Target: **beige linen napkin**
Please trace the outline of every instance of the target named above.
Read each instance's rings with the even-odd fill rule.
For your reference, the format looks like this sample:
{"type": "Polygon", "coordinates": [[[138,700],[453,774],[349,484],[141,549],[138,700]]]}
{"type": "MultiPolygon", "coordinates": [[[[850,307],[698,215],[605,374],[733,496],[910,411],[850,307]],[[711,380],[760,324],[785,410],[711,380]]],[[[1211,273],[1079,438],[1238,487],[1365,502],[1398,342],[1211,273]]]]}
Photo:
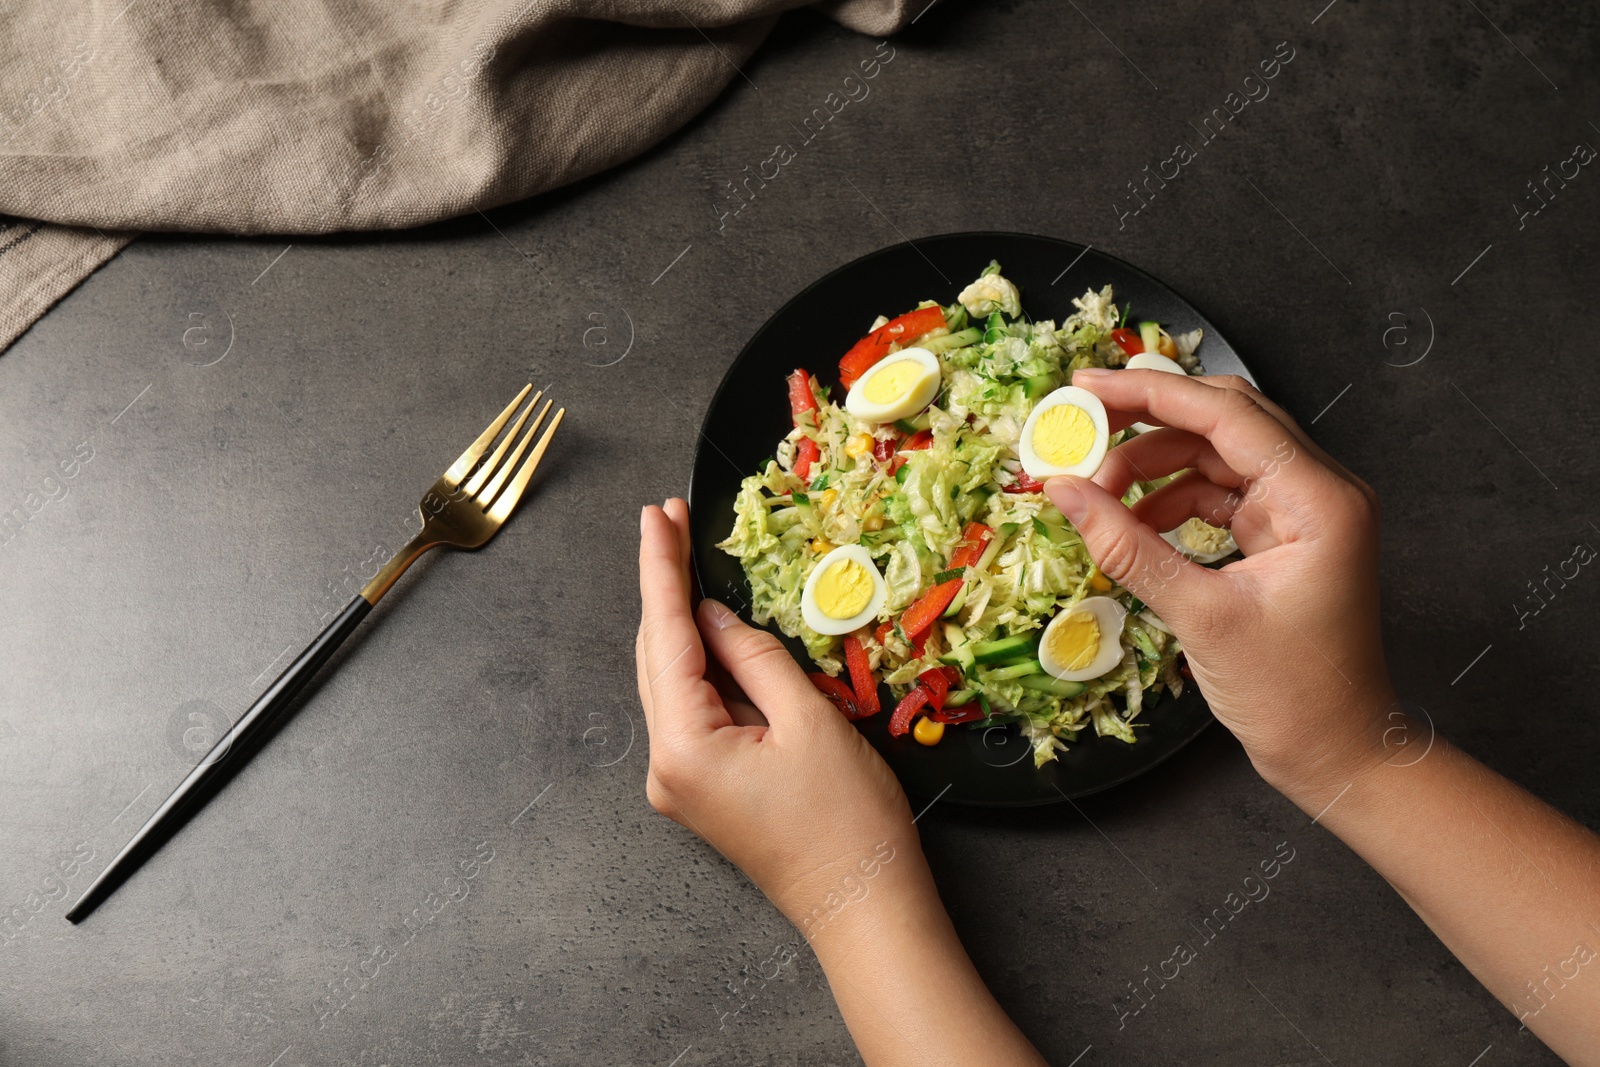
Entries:
{"type": "MultiPolygon", "coordinates": [[[[302,234],[414,226],[526,198],[612,166],[656,144],[713,100],[764,39],[781,12],[807,0],[152,0],[98,0],[76,5],[35,0],[6,5],[0,36],[0,350],[141,230],[302,234]]],[[[813,5],[852,30],[889,35],[918,15],[928,0],[831,0],[813,5]]]]}

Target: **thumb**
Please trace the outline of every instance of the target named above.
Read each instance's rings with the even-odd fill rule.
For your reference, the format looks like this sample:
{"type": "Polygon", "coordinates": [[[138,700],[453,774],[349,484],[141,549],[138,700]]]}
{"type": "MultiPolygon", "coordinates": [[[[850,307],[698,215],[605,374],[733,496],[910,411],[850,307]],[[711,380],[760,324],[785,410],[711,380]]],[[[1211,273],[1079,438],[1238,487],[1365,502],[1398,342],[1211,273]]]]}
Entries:
{"type": "Polygon", "coordinates": [[[747,625],[731,609],[717,601],[706,599],[699,606],[702,634],[709,651],[773,726],[825,714],[843,720],[831,703],[816,688],[777,637],[768,631],[747,625]]]}
{"type": "Polygon", "coordinates": [[[1044,492],[1081,535],[1090,554],[1102,572],[1156,610],[1163,619],[1181,624],[1186,606],[1205,594],[1205,586],[1215,575],[1185,558],[1152,528],[1139,520],[1120,500],[1092,481],[1070,476],[1059,476],[1045,481],[1044,492]]]}

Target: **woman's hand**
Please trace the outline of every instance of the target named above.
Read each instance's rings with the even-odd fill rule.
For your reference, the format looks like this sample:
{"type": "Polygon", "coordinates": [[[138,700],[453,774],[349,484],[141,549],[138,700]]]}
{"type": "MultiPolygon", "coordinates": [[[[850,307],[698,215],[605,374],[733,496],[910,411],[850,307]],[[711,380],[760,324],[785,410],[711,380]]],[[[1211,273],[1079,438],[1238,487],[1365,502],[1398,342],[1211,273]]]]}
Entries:
{"type": "Polygon", "coordinates": [[[908,803],[895,776],[866,740],[813,685],[780,642],[768,632],[747,626],[724,605],[708,600],[692,610],[687,504],[676,499],[642,511],[640,561],[642,614],[637,643],[638,685],[650,736],[648,798],[655,809],[693,830],[744,871],[790,919],[808,930],[807,917],[860,883],[863,867],[888,854],[905,867],[923,863],[908,803]]]}
{"type": "Polygon", "coordinates": [[[1383,660],[1377,590],[1378,506],[1373,490],[1319,449],[1288,415],[1239,377],[1180,377],[1153,371],[1078,371],[1073,382],[1102,398],[1117,429],[1139,420],[1163,424],[1113,449],[1093,479],[1055,478],[1044,491],[1082,534],[1101,570],[1149,604],[1182,641],[1192,671],[1214,714],[1239,738],[1264,778],[1290,794],[1321,795],[1331,783],[1342,784],[1408,740],[1421,740],[1398,709],[1383,660]],[[1214,571],[1190,562],[1158,535],[1193,517],[1230,529],[1246,557],[1214,571]],[[1127,508],[1119,500],[1135,480],[1150,480],[1187,469],[1187,473],[1127,508]]]}
{"type": "Polygon", "coordinates": [[[1571,1064],[1600,1065],[1600,979],[1572,979],[1594,954],[1594,916],[1600,913],[1600,839],[1408,719],[1396,704],[1381,652],[1377,586],[1377,504],[1371,489],[1324,454],[1283,411],[1239,378],[1183,378],[1158,372],[1119,370],[1074,379],[1103,399],[1117,427],[1137,419],[1165,424],[1113,449],[1092,481],[1052,478],[1045,490],[1079,529],[1103,570],[1150,604],[1182,640],[1191,667],[1215,714],[1237,735],[1266,779],[1374,866],[1498,999],[1571,1064]],[[1246,558],[1214,571],[1184,561],[1158,534],[1192,517],[1230,527],[1246,558]],[[1128,508],[1119,499],[1133,480],[1147,480],[1188,468],[1189,472],[1128,508]]]}
{"type": "Polygon", "coordinates": [[[650,737],[649,800],[656,809],[692,829],[743,870],[810,941],[864,1061],[872,1067],[921,1067],[946,1063],[1038,1067],[1044,1062],[992,998],[960,943],[934,886],[904,793],[889,768],[860,734],[814,687],[775,636],[744,625],[727,607],[708,600],[691,609],[687,504],[677,499],[642,509],[640,564],[642,615],[637,645],[638,683],[650,737]],[[958,1005],[960,1010],[929,1010],[928,1005],[958,1005]]]}

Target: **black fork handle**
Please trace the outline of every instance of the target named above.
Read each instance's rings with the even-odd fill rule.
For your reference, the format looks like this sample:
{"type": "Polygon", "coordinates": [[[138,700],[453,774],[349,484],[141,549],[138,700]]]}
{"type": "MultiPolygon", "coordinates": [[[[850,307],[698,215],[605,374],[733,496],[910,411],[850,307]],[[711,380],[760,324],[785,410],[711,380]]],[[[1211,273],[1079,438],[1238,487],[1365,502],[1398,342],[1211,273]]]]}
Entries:
{"type": "Polygon", "coordinates": [[[372,609],[372,603],[358,594],[276,679],[179,784],[64,915],[73,924],[85,917],[168,838],[254,754],[252,745],[283,712],[372,609]]]}

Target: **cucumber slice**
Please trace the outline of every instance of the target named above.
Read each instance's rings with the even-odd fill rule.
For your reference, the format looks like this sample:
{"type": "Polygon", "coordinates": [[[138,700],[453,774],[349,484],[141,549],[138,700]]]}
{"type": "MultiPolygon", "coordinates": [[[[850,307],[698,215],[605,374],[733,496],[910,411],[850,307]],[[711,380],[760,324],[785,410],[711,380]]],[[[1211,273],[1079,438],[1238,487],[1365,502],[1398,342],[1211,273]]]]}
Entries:
{"type": "Polygon", "coordinates": [[[1037,535],[1044,537],[1054,543],[1066,543],[1074,538],[1065,526],[1047,521],[1043,518],[1037,516],[1032,521],[1034,530],[1037,535]]]}
{"type": "Polygon", "coordinates": [[[969,643],[954,649],[940,657],[940,662],[958,667],[964,672],[970,672],[974,667],[972,647],[969,643]]]}
{"type": "Polygon", "coordinates": [[[940,354],[975,344],[983,339],[984,331],[977,328],[965,328],[946,334],[920,340],[916,346],[936,354],[940,354]]]}
{"type": "Polygon", "coordinates": [[[1045,395],[1053,389],[1056,383],[1056,377],[1051,374],[1042,374],[1029,377],[1024,380],[1024,393],[1029,399],[1045,395]]]}
{"type": "Polygon", "coordinates": [[[1032,655],[1036,651],[1038,643],[1038,632],[1034,631],[970,645],[974,663],[981,664],[998,663],[1024,656],[1032,655]]]}
{"type": "Polygon", "coordinates": [[[1071,698],[1081,695],[1087,687],[1082,683],[1055,678],[1043,673],[1020,678],[1017,683],[1028,690],[1064,698],[1071,698]]]}
{"type": "Polygon", "coordinates": [[[802,522],[813,537],[822,537],[822,526],[821,519],[817,512],[816,507],[805,494],[798,492],[793,493],[794,509],[799,515],[802,522]]]}
{"type": "Polygon", "coordinates": [[[972,647],[962,627],[953,623],[942,623],[943,632],[950,651],[940,657],[940,662],[957,666],[964,672],[970,672],[974,665],[972,647]]]}
{"type": "Polygon", "coordinates": [[[971,584],[964,582],[961,588],[941,616],[946,618],[955,617],[964,606],[971,584]]]}
{"type": "Polygon", "coordinates": [[[1139,331],[1145,352],[1158,353],[1160,336],[1160,328],[1159,323],[1147,320],[1139,323],[1139,331]]]}
{"type": "Polygon", "coordinates": [[[1004,319],[998,310],[991,313],[986,320],[983,339],[986,343],[993,344],[1005,337],[1004,326],[1004,319]]]}
{"type": "Polygon", "coordinates": [[[976,689],[964,689],[949,692],[945,699],[944,708],[950,708],[961,707],[973,701],[979,695],[976,689]]]}
{"type": "Polygon", "coordinates": [[[987,671],[982,677],[984,681],[1003,681],[1023,678],[1028,676],[1041,674],[1043,670],[1042,666],[1037,659],[1029,658],[987,671]]]}

